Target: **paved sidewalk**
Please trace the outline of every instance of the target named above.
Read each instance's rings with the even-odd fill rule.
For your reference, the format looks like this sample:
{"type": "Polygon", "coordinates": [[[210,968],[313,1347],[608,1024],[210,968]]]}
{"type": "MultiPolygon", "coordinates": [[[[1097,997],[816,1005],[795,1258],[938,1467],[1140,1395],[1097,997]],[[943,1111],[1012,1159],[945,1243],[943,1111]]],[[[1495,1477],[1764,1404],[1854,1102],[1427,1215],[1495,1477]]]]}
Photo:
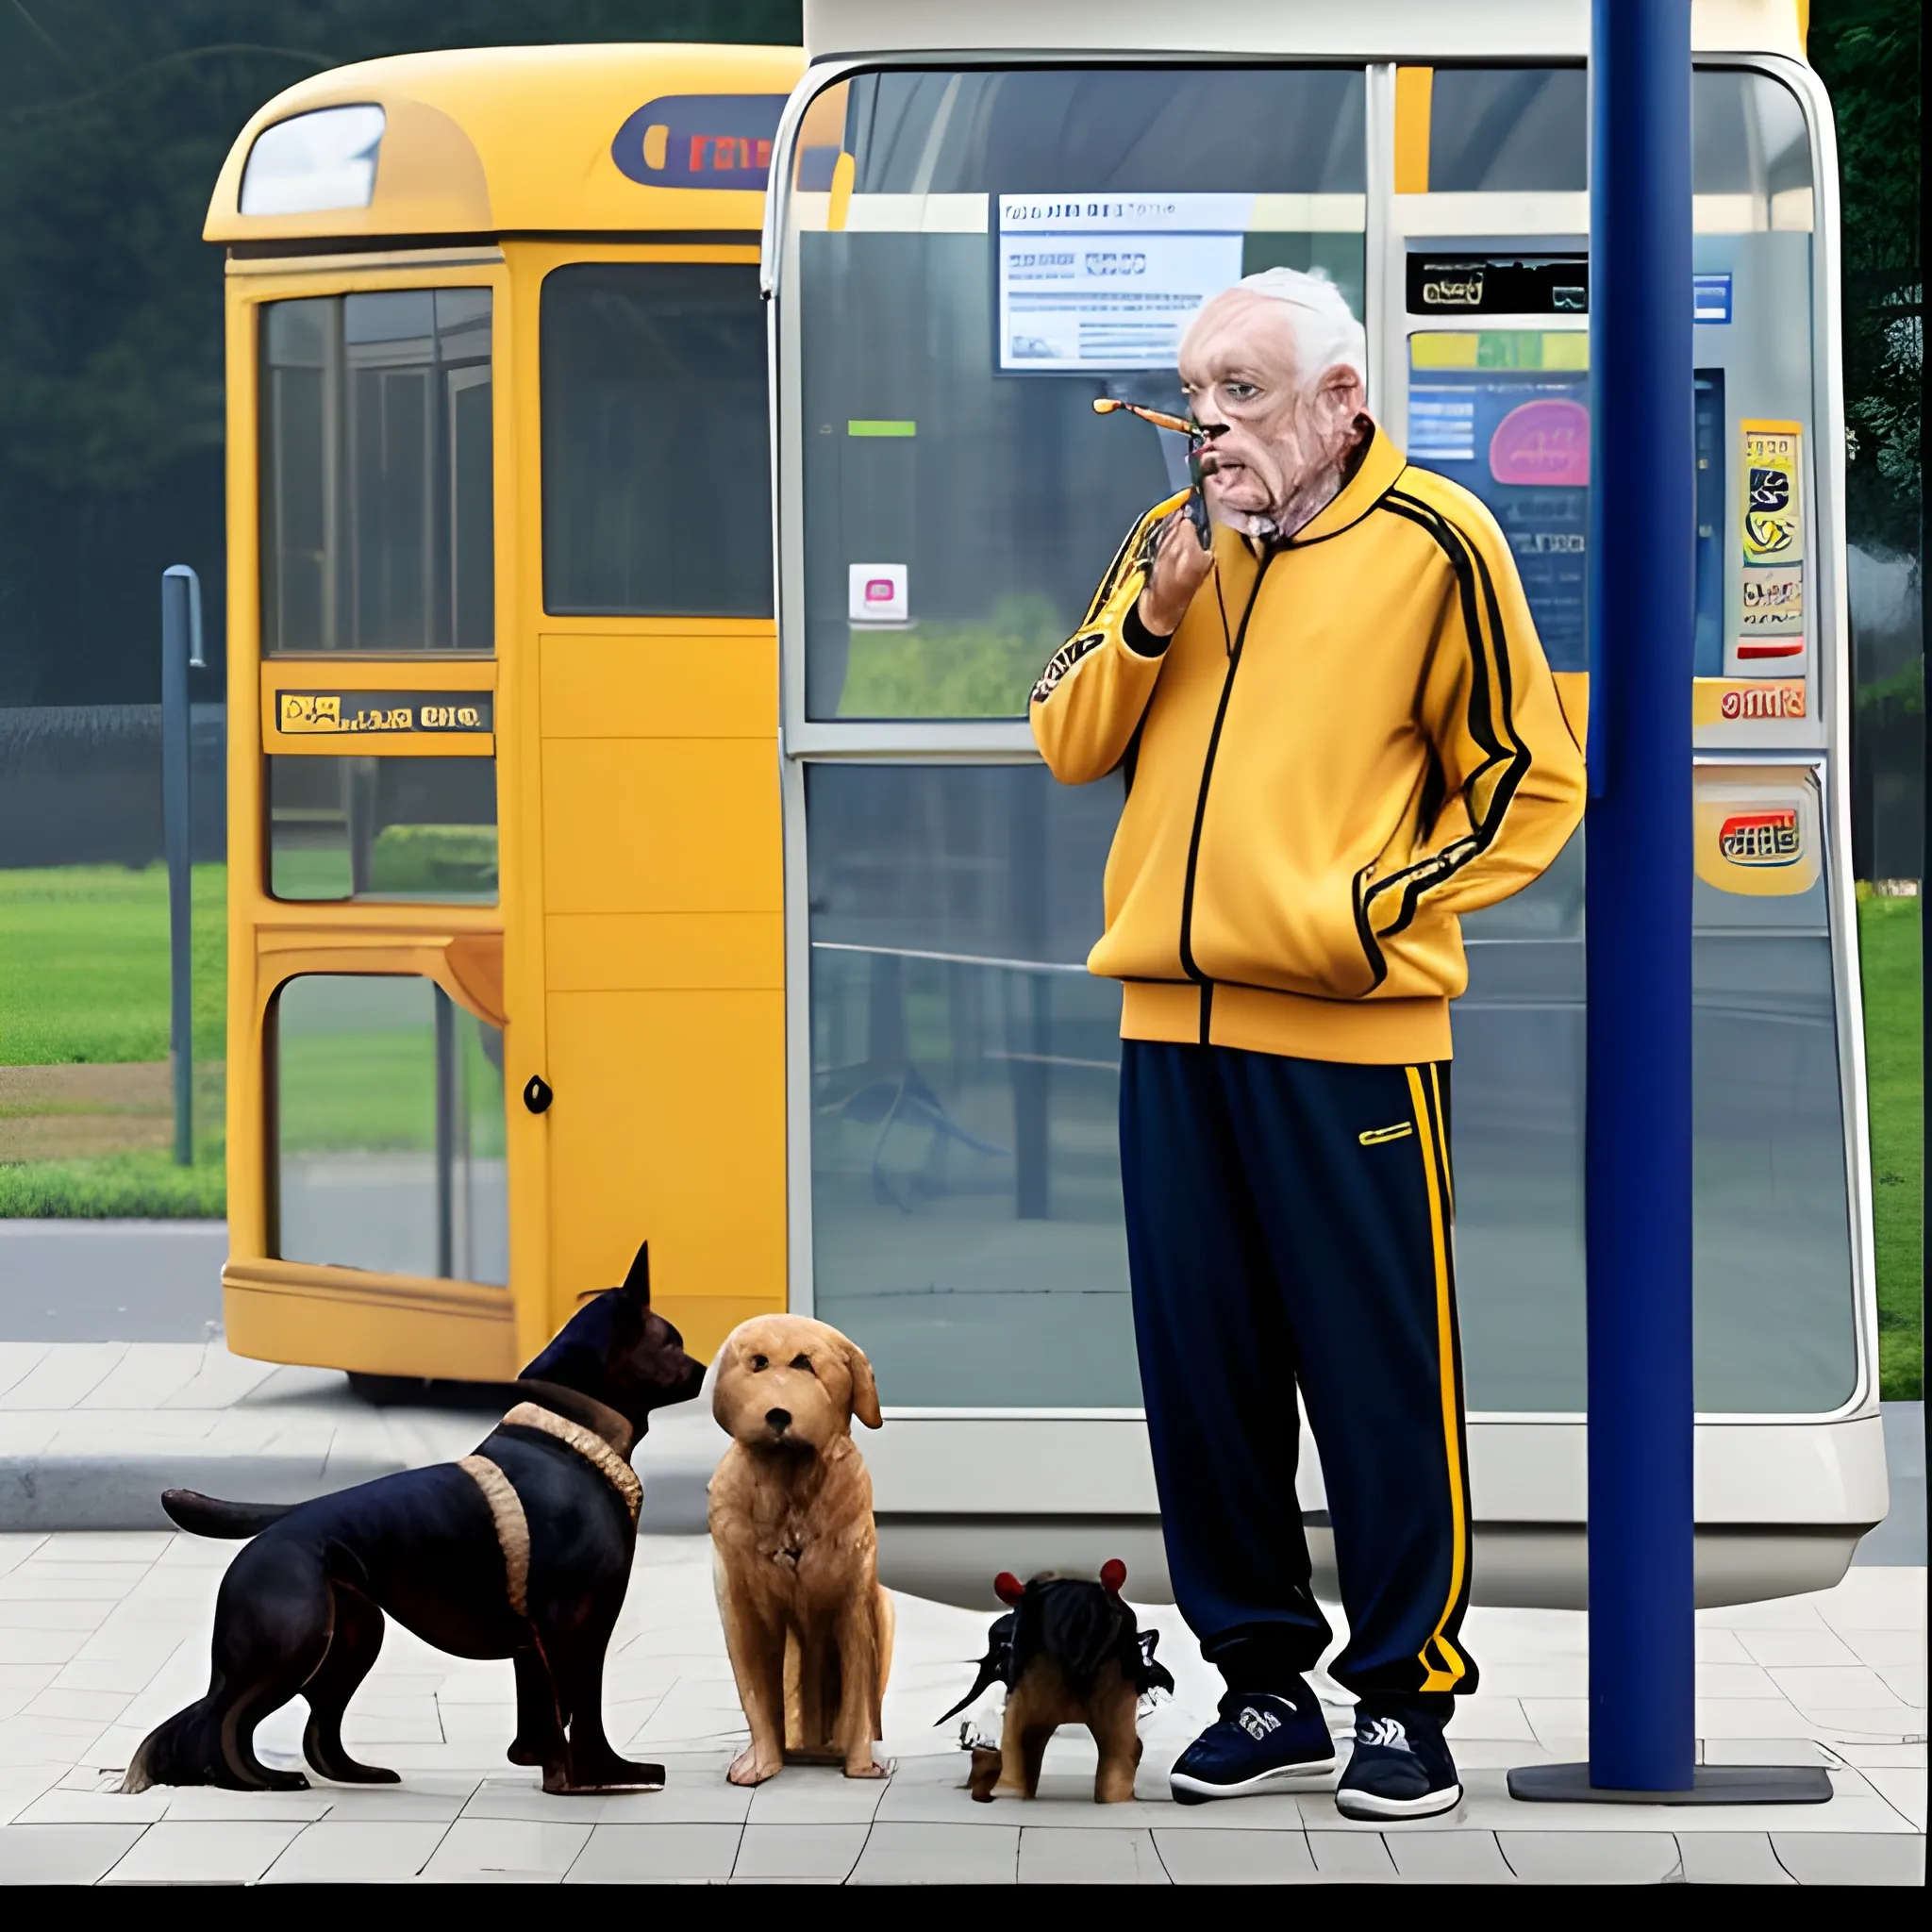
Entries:
{"type": "MultiPolygon", "coordinates": [[[[1705,1761],[1824,1761],[1837,1792],[1828,1806],[1746,1810],[1515,1806],[1504,1791],[1506,1767],[1580,1756],[1585,1718],[1585,1622],[1580,1613],[1473,1610],[1465,1633],[1484,1665],[1484,1690],[1461,1709],[1454,1735],[1469,1794],[1452,1817],[1397,1830],[1348,1825],[1326,1797],[1274,1797],[1182,1810],[1165,1800],[1165,1769],[1212,1707],[1218,1688],[1170,1607],[1149,1607],[1180,1689],[1147,1720],[1139,1802],[1103,1808],[1091,1804],[1091,1747],[1076,1733],[1055,1742],[1040,1801],[974,1806],[963,1791],[964,1758],[932,1721],[968,1684],[988,1618],[903,1596],[884,1749],[897,1763],[889,1782],[849,1782],[830,1772],[790,1770],[753,1794],[727,1786],[723,1768],[743,1735],[712,1599],[708,1545],[698,1536],[647,1536],[611,1657],[605,1704],[613,1739],[671,1769],[664,1793],[580,1800],[543,1797],[534,1773],[504,1764],[513,1716],[510,1667],[445,1657],[391,1624],[380,1661],[353,1704],[344,1732],[352,1750],[402,1772],[402,1785],[256,1795],[163,1789],[125,1798],[111,1788],[145,1729],[203,1690],[212,1595],[236,1546],[154,1532],[0,1537],[0,1880],[93,1882],[358,1879],[916,1882],[1539,1881],[1918,1884],[1923,1876],[1925,1802],[1924,1570],[1859,1568],[1832,1592],[1700,1614],[1700,1730],[1705,1761]]],[[[296,1764],[302,1707],[278,1712],[259,1733],[264,1757],[296,1764]]]]}

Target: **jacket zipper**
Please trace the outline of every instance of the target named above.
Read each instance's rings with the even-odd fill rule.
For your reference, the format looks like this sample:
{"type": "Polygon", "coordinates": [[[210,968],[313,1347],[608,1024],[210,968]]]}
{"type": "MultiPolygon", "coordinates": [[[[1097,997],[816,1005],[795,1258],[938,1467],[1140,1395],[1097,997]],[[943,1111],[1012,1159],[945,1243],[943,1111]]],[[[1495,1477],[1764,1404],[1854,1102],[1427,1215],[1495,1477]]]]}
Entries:
{"type": "Polygon", "coordinates": [[[1267,569],[1278,552],[1272,545],[1263,555],[1238,626],[1203,766],[1184,881],[1180,931],[1180,954],[1183,970],[1191,980],[1206,986],[1209,983],[1195,962],[1191,942],[1191,927],[1200,849],[1212,772],[1247,629],[1267,569]]]}

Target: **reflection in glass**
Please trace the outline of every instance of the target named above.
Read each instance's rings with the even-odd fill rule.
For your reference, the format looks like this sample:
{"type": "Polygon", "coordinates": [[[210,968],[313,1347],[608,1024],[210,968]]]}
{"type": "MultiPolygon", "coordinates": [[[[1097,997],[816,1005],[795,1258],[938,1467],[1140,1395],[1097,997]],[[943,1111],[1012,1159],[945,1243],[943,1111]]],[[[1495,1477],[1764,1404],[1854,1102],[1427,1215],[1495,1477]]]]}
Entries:
{"type": "Polygon", "coordinates": [[[815,1311],[860,1341],[895,1406],[1138,1406],[1117,1158],[1119,991],[1085,973],[1084,956],[1101,929],[1101,874],[1122,796],[1116,783],[1061,789],[1040,767],[943,768],[810,766],[806,776],[810,863],[811,1161],[815,1311]]]}
{"type": "Polygon", "coordinates": [[[555,270],[543,280],[541,316],[544,580],[544,608],[559,614],[771,615],[767,332],[757,268],[750,264],[581,264],[555,270]]]}
{"type": "Polygon", "coordinates": [[[1186,482],[1182,440],[1127,419],[1096,420],[1091,403],[1108,392],[1174,411],[1185,408],[1171,373],[1001,374],[995,350],[996,293],[988,237],[991,202],[1002,193],[1220,194],[1234,208],[1239,273],[1280,265],[1324,271],[1360,312],[1364,257],[1357,200],[1364,189],[1363,82],[1360,72],[1121,69],[862,75],[813,104],[799,152],[800,187],[825,179],[829,140],[853,157],[853,216],[840,230],[801,225],[799,249],[807,714],[815,718],[1019,716],[1041,668],[1078,620],[1108,558],[1141,512],[1186,482]],[[908,617],[885,625],[853,620],[853,572],[861,565],[897,565],[905,574],[908,617]],[[1310,197],[1329,197],[1319,225],[1310,197]]]}
{"type": "Polygon", "coordinates": [[[262,310],[260,422],[262,647],[264,653],[490,651],[493,643],[493,534],[490,291],[458,289],[401,291],[270,303],[262,310]]]}
{"type": "MultiPolygon", "coordinates": [[[[1826,1413],[1849,1398],[1857,1369],[1835,1010],[1823,886],[1790,898],[1730,895],[1698,883],[1695,896],[1693,1045],[1694,1401],[1700,1412],[1826,1413]]],[[[1583,840],[1580,833],[1540,882],[1503,905],[1464,919],[1471,987],[1455,1009],[1454,1134],[1458,1292],[1469,1406],[1475,1411],[1580,1411],[1585,1405],[1583,840]]]]}
{"type": "Polygon", "coordinates": [[[498,856],[494,758],[461,757],[407,758],[272,755],[269,758],[269,890],[275,898],[292,901],[399,900],[437,903],[494,903],[498,895],[498,856]]]}
{"type": "Polygon", "coordinates": [[[1588,186],[1588,82],[1583,68],[1443,69],[1435,70],[1430,92],[1428,188],[1432,192],[1581,192],[1588,186]]]}
{"type": "MultiPolygon", "coordinates": [[[[1588,188],[1588,81],[1582,67],[1487,69],[1436,68],[1430,89],[1428,188],[1433,192],[1576,192],[1588,188]]],[[[1735,68],[1695,69],[1692,78],[1693,188],[1698,197],[1737,197],[1752,206],[1724,226],[1742,230],[1810,225],[1810,146],[1800,104],[1789,89],[1766,74],[1735,68]]]]}
{"type": "Polygon", "coordinates": [[[279,1257],[291,1260],[504,1286],[508,1276],[502,1033],[462,1008],[426,978],[316,974],[292,979],[277,994],[272,1039],[279,1257]]]}

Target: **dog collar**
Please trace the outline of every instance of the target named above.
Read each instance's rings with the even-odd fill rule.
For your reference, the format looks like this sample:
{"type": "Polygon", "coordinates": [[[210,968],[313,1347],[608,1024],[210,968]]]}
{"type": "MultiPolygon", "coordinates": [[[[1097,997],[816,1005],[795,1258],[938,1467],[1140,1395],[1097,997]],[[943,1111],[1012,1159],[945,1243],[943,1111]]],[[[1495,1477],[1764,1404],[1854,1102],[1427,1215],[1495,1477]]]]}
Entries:
{"type": "Polygon", "coordinates": [[[598,1470],[623,1498],[635,1526],[642,1495],[642,1482],[629,1464],[602,1436],[579,1424],[530,1402],[520,1403],[503,1417],[501,1426],[519,1426],[538,1430],[563,1443],[598,1470]]]}

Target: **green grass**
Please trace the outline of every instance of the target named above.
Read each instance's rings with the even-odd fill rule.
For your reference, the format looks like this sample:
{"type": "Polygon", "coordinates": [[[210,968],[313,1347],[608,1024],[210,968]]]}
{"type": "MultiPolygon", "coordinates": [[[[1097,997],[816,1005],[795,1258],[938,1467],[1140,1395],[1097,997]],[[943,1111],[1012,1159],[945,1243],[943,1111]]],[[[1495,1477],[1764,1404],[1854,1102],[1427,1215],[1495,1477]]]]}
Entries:
{"type": "MultiPolygon", "coordinates": [[[[164,1060],[168,1050],[167,880],[163,866],[139,870],[88,866],[0,873],[0,1065],[164,1060]]],[[[1923,1384],[1920,902],[1864,896],[1857,907],[1863,968],[1883,1394],[1889,1399],[1918,1399],[1923,1384]]],[[[426,1036],[418,1028],[389,1039],[344,1015],[348,1024],[284,1041],[285,1064],[301,1103],[284,1119],[292,1145],[423,1148],[432,1141],[426,1036]]],[[[218,1097],[199,1082],[195,1165],[180,1169],[159,1149],[81,1159],[0,1164],[0,1216],[218,1216],[224,1212],[224,1132],[218,1097]]],[[[197,865],[193,878],[194,1026],[197,1059],[219,1060],[225,1052],[225,866],[197,865]]],[[[479,1152],[495,1137],[479,1122],[479,1152]]]]}
{"type": "Polygon", "coordinates": [[[1922,1274],[1923,1136],[1921,962],[1921,902],[1862,895],[1858,907],[1873,1164],[1882,1393],[1886,1399],[1915,1400],[1923,1393],[1923,1288],[1922,1274]]]}
{"type": "Polygon", "coordinates": [[[219,1136],[201,1145],[199,1136],[193,1166],[176,1167],[166,1150],[152,1150],[92,1158],[0,1164],[0,1218],[62,1218],[220,1219],[225,1214],[225,1152],[219,1136]]]}
{"type": "MultiPolygon", "coordinates": [[[[162,1061],[169,1054],[168,879],[164,864],[137,870],[97,865],[0,872],[0,1065],[162,1061]]],[[[192,868],[192,907],[194,1045],[197,1059],[220,1059],[225,1052],[226,980],[226,866],[215,862],[192,868]]]]}

